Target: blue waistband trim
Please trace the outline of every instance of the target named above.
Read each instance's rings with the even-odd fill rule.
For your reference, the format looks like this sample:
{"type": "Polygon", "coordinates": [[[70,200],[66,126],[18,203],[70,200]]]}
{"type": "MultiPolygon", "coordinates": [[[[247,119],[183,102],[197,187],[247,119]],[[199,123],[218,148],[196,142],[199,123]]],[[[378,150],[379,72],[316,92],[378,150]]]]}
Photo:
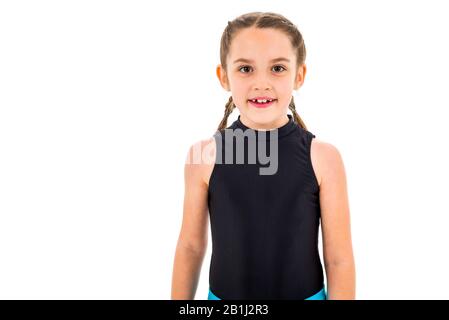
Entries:
{"type": "MultiPolygon", "coordinates": [[[[320,291],[313,295],[305,299],[306,300],[327,300],[327,295],[326,290],[324,285],[323,283],[323,287],[320,291]]],[[[209,300],[220,300],[222,299],[218,298],[209,288],[208,299],[209,300]]]]}

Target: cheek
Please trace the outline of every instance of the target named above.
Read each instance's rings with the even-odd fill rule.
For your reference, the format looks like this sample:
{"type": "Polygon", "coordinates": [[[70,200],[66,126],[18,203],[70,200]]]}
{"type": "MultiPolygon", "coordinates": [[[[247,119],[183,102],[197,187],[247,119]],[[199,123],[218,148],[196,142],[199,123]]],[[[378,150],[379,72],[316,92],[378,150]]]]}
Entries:
{"type": "Polygon", "coordinates": [[[277,93],[283,98],[287,98],[291,97],[294,88],[293,84],[294,83],[286,82],[284,83],[278,87],[277,93]]]}
{"type": "Polygon", "coordinates": [[[236,77],[238,78],[233,79],[234,88],[237,90],[242,91],[248,86],[247,81],[246,81],[243,79],[236,77]]]}
{"type": "Polygon", "coordinates": [[[247,97],[248,94],[251,89],[245,82],[241,81],[235,81],[231,87],[232,88],[232,92],[234,99],[246,101],[247,97]]]}

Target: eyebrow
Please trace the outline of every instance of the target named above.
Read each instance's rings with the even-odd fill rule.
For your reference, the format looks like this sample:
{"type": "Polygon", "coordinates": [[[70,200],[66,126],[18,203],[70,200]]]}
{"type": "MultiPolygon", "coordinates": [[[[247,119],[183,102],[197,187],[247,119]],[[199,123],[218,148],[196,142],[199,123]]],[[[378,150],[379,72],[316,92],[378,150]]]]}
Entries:
{"type": "MultiPolygon", "coordinates": [[[[240,62],[247,63],[251,63],[254,61],[252,60],[243,58],[239,58],[233,62],[234,64],[240,62]]],[[[286,58],[282,57],[280,57],[278,58],[273,59],[269,62],[277,62],[281,61],[290,62],[290,60],[286,58]]]]}

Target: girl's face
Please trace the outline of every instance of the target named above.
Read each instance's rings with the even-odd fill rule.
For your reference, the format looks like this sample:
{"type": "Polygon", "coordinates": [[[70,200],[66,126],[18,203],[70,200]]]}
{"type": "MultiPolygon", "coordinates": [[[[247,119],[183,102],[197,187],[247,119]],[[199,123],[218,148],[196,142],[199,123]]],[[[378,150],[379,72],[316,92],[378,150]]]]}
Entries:
{"type": "Polygon", "coordinates": [[[223,69],[220,64],[217,68],[217,75],[222,85],[227,91],[231,91],[234,103],[240,112],[240,119],[247,126],[254,129],[268,129],[277,128],[283,125],[288,121],[287,114],[288,107],[292,97],[292,91],[298,89],[303,83],[306,70],[306,65],[302,66],[297,70],[295,53],[287,36],[280,31],[271,28],[261,29],[252,27],[242,30],[236,34],[231,44],[230,51],[227,58],[227,70],[223,69]],[[255,105],[248,100],[258,97],[268,97],[276,100],[265,107],[255,105]]]}

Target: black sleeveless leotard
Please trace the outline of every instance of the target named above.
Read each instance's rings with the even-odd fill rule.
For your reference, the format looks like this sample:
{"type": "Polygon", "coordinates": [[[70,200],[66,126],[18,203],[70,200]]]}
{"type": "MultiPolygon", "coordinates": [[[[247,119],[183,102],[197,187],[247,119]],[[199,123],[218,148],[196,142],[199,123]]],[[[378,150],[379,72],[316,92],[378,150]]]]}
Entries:
{"type": "Polygon", "coordinates": [[[323,270],[318,249],[318,231],[320,220],[319,187],[312,165],[310,154],[311,142],[315,135],[299,126],[294,120],[292,115],[288,114],[289,122],[277,129],[277,137],[273,138],[268,131],[260,131],[249,128],[240,121],[240,117],[225,129],[231,129],[235,135],[241,132],[254,132],[257,141],[263,141],[256,150],[265,144],[265,155],[274,156],[273,139],[277,139],[277,171],[273,174],[261,174],[259,169],[271,165],[257,158],[255,163],[248,160],[248,139],[243,135],[245,143],[244,154],[244,163],[236,163],[237,138],[227,139],[224,128],[214,134],[217,149],[214,167],[209,181],[208,198],[212,240],[212,253],[209,274],[209,289],[221,299],[306,299],[324,288],[323,270]],[[233,163],[226,163],[226,153],[231,157],[233,163]]]}

